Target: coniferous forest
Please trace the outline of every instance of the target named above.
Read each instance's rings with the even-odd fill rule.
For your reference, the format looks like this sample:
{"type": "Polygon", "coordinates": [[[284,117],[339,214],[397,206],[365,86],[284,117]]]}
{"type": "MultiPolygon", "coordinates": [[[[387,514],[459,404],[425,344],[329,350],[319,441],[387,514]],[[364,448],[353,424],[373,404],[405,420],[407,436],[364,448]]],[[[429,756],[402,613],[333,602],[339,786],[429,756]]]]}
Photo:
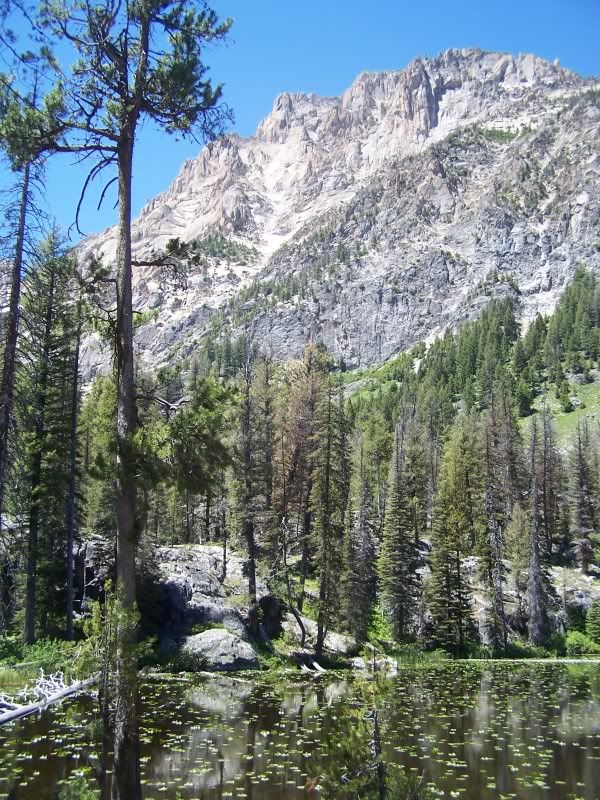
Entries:
{"type": "MultiPolygon", "coordinates": [[[[37,11],[10,0],[1,6],[0,148],[11,179],[5,194],[0,257],[2,302],[0,368],[0,729],[35,711],[51,726],[62,724],[45,705],[88,691],[93,700],[69,707],[94,745],[80,744],[77,771],[63,765],[48,777],[49,797],[141,800],[155,753],[144,750],[172,713],[191,731],[213,729],[200,742],[212,759],[206,786],[164,777],[152,786],[172,797],[297,797],[258,793],[253,784],[292,785],[307,797],[422,798],[459,795],[447,771],[436,776],[450,794],[435,791],[435,774],[395,757],[392,750],[415,756],[414,743],[399,745],[393,716],[425,725],[427,712],[410,707],[408,696],[433,697],[438,721],[456,701],[447,670],[460,662],[461,688],[469,714],[487,674],[471,672],[489,661],[493,680],[506,681],[509,660],[594,660],[600,653],[600,281],[583,262],[563,286],[552,313],[532,315],[515,280],[496,280],[479,312],[375,366],[351,368],[317,336],[306,335],[303,350],[275,358],[270,340],[223,314],[195,344],[152,366],[140,356],[136,337],[154,316],[136,302],[133,277],[138,269],[154,269],[163,284],[185,292],[188,278],[213,259],[250,265],[259,252],[215,230],[205,239],[178,240],[139,261],[132,232],[132,189],[136,176],[135,145],[146,122],[168,133],[212,143],[233,121],[219,85],[210,80],[204,55],[228,37],[232,22],[195,0],[83,3],[57,0],[37,11]],[[110,257],[91,256],[51,219],[43,199],[51,161],[65,153],[90,165],[73,222],[78,230],[81,207],[96,188],[95,203],[116,198],[115,253],[110,257]],[[214,722],[219,704],[203,683],[194,702],[206,717],[194,717],[179,691],[201,675],[249,669],[268,674],[255,695],[230,698],[244,710],[214,722]],[[302,698],[286,752],[300,764],[282,778],[276,768],[257,779],[261,735],[272,735],[298,691],[302,698]],[[248,765],[227,773],[227,742],[236,740],[248,765]],[[102,367],[89,368],[97,351],[103,355],[102,367]],[[409,690],[401,669],[415,670],[409,690]],[[304,714],[318,707],[318,722],[304,714]]],[[[544,669],[526,685],[503,683],[499,697],[543,695],[557,709],[559,686],[544,669]]],[[[273,283],[287,303],[321,274],[323,258],[307,251],[304,272],[273,283]]],[[[0,759],[0,777],[14,798],[37,798],[39,770],[29,775],[0,759]]],[[[239,312],[261,289],[256,280],[228,301],[239,312]]],[[[348,264],[352,255],[332,239],[328,268],[348,264]]],[[[182,753],[182,741],[166,729],[160,742],[182,753]]],[[[31,728],[31,743],[63,735],[31,728]]],[[[487,138],[498,148],[515,139],[501,132],[487,138]]],[[[455,766],[459,758],[451,748],[444,764],[455,766]]],[[[583,690],[572,674],[574,703],[583,690]]],[[[547,787],[535,773],[525,785],[547,787]]]]}
{"type": "MultiPolygon", "coordinates": [[[[317,656],[328,630],[346,631],[360,643],[377,638],[460,654],[528,654],[528,646],[564,652],[565,645],[597,651],[593,633],[585,639],[585,620],[570,617],[554,577],[567,569],[594,574],[598,529],[598,423],[577,395],[593,384],[600,345],[600,292],[595,278],[581,267],[550,317],[537,316],[522,334],[515,300],[492,300],[479,318],[376,369],[346,372],[319,343],[309,343],[300,357],[278,365],[259,346],[244,339],[211,341],[185,364],[136,375],[139,423],[135,441],[140,575],[151,582],[153,553],[160,546],[208,543],[245,555],[251,624],[259,626],[255,574],[264,575],[273,593],[294,613],[311,615],[318,622],[317,656]],[[510,572],[517,596],[510,611],[504,606],[510,572]],[[476,593],[483,611],[476,615],[476,593]]],[[[10,544],[3,563],[3,626],[30,644],[40,637],[73,638],[85,607],[85,588],[77,577],[83,551],[92,544],[114,562],[117,390],[113,374],[96,377],[83,391],[77,369],[84,317],[92,312],[76,275],[74,261],[50,238],[40,250],[39,263],[23,287],[23,325],[5,489],[6,539],[10,544]]]]}

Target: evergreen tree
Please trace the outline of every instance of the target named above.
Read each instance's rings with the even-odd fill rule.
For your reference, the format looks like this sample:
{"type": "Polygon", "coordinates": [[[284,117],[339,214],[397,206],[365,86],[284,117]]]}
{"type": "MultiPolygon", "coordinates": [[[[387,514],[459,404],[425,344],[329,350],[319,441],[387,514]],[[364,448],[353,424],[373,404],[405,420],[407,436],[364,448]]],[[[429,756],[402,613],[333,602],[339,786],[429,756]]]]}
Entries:
{"type": "Polygon", "coordinates": [[[415,628],[417,599],[419,584],[416,570],[417,556],[414,538],[413,520],[407,494],[406,477],[406,421],[401,417],[396,427],[388,484],[386,512],[384,524],[379,570],[382,606],[397,641],[407,640],[413,636],[415,628]]]}
{"type": "Polygon", "coordinates": [[[432,615],[434,640],[451,652],[464,653],[473,626],[471,588],[464,572],[464,559],[473,549],[485,530],[484,497],[485,493],[482,466],[482,457],[478,430],[473,418],[461,415],[453,425],[444,451],[437,494],[435,500],[432,536],[431,577],[428,594],[429,606],[432,615]]]}
{"type": "Polygon", "coordinates": [[[547,611],[548,601],[548,593],[547,580],[542,559],[541,535],[540,526],[540,499],[537,464],[538,436],[537,420],[534,416],[531,423],[530,446],[530,471],[531,479],[530,496],[531,518],[531,540],[528,584],[529,642],[535,646],[540,646],[546,643],[549,628],[547,611]]]}
{"type": "Polygon", "coordinates": [[[167,130],[187,134],[196,131],[209,137],[220,131],[223,118],[218,109],[221,90],[213,90],[201,58],[204,42],[219,40],[228,32],[231,22],[220,23],[212,10],[187,0],[155,1],[144,4],[115,5],[107,3],[82,8],[77,1],[61,0],[44,5],[40,19],[33,19],[37,34],[67,43],[76,50],[78,58],[71,70],[63,70],[56,61],[57,83],[51,95],[55,120],[53,125],[30,126],[25,135],[15,127],[11,145],[30,159],[45,151],[77,153],[97,158],[84,187],[106,167],[116,165],[119,209],[117,229],[115,345],[117,382],[117,576],[119,598],[124,610],[118,632],[113,794],[114,800],[135,800],[140,797],[137,685],[134,651],[135,637],[135,558],[137,534],[136,519],[136,472],[132,444],[137,428],[136,396],[134,374],[131,227],[131,201],[134,147],[140,125],[145,117],[167,130]]]}
{"type": "Polygon", "coordinates": [[[275,366],[269,353],[262,353],[257,356],[254,368],[252,392],[253,418],[257,483],[256,512],[256,521],[260,531],[260,536],[265,553],[272,556],[277,549],[278,526],[274,503],[275,471],[275,455],[276,441],[275,436],[276,388],[275,366]]]}
{"type": "Polygon", "coordinates": [[[569,459],[571,476],[571,495],[573,532],[575,555],[583,573],[587,574],[594,557],[592,541],[591,537],[596,530],[596,514],[597,490],[591,466],[590,439],[589,429],[586,421],[578,421],[573,437],[569,459]]]}
{"type": "Polygon", "coordinates": [[[305,348],[301,359],[291,364],[285,377],[284,395],[279,412],[279,462],[274,489],[275,497],[274,504],[280,530],[284,520],[287,533],[281,560],[286,562],[290,549],[297,548],[300,553],[300,570],[297,603],[298,611],[302,612],[305,592],[305,582],[311,571],[314,554],[313,513],[311,501],[315,463],[317,409],[324,391],[330,366],[329,358],[312,343],[305,348]]]}
{"type": "Polygon", "coordinates": [[[248,593],[249,601],[248,624],[250,634],[257,639],[259,622],[256,586],[256,568],[257,554],[256,545],[255,510],[254,506],[256,490],[255,488],[256,456],[254,445],[254,436],[252,392],[252,375],[250,363],[246,362],[242,380],[242,392],[240,420],[240,477],[241,489],[239,495],[240,514],[242,529],[242,537],[245,542],[247,550],[246,572],[248,580],[248,593]]]}
{"type": "Polygon", "coordinates": [[[541,414],[541,421],[539,433],[539,453],[536,459],[538,474],[539,500],[540,504],[541,544],[546,558],[551,558],[554,547],[558,545],[561,508],[563,492],[563,469],[561,457],[557,442],[555,428],[550,410],[544,403],[541,414]]]}
{"type": "Polygon", "coordinates": [[[38,260],[24,287],[23,316],[26,332],[22,344],[22,363],[18,377],[19,430],[24,442],[24,467],[27,477],[26,487],[28,510],[24,641],[31,644],[35,639],[38,624],[47,634],[51,625],[58,625],[58,615],[64,620],[65,605],[57,603],[57,598],[64,597],[67,563],[67,544],[65,536],[65,517],[69,495],[70,473],[70,410],[75,380],[72,365],[77,333],[72,300],[75,276],[73,261],[64,254],[54,234],[40,248],[38,260]],[[56,559],[57,552],[65,554],[62,559],[56,559]]]}
{"type": "Polygon", "coordinates": [[[319,587],[315,652],[318,657],[322,654],[326,635],[331,623],[340,618],[340,603],[339,582],[343,567],[344,524],[349,490],[347,479],[346,425],[344,413],[343,392],[340,387],[337,393],[333,378],[329,376],[317,407],[315,431],[315,457],[312,482],[311,512],[314,516],[315,561],[319,587]]]}
{"type": "Polygon", "coordinates": [[[66,638],[70,640],[74,639],[74,553],[75,539],[81,516],[77,492],[80,475],[80,465],[78,441],[78,421],[80,397],[80,384],[79,365],[84,310],[82,292],[79,286],[79,293],[75,301],[74,326],[74,345],[72,357],[71,376],[71,391],[69,421],[69,452],[68,487],[66,507],[66,638]]]}
{"type": "Polygon", "coordinates": [[[344,574],[342,584],[342,602],[345,627],[359,644],[366,641],[369,627],[376,599],[375,540],[375,524],[370,486],[365,465],[364,451],[361,445],[351,514],[347,523],[344,559],[344,574]]]}
{"type": "Polygon", "coordinates": [[[365,419],[359,418],[355,423],[355,427],[363,431],[362,444],[363,455],[366,478],[370,483],[374,505],[375,517],[375,533],[377,541],[381,541],[387,498],[387,466],[391,453],[393,441],[393,435],[389,428],[384,414],[381,410],[369,411],[365,419]]]}
{"type": "Polygon", "coordinates": [[[527,382],[523,376],[519,376],[515,390],[515,398],[519,416],[526,417],[532,413],[533,392],[531,387],[527,382]]]}
{"type": "Polygon", "coordinates": [[[586,620],[586,634],[593,641],[600,645],[600,601],[596,600],[588,610],[586,620]]]}
{"type": "Polygon", "coordinates": [[[0,10],[0,41],[4,62],[10,74],[0,74],[0,148],[16,178],[13,192],[8,192],[9,200],[3,209],[2,259],[10,263],[9,294],[3,333],[3,346],[0,377],[0,527],[3,514],[13,412],[15,381],[18,364],[18,347],[22,283],[29,266],[28,254],[36,251],[38,243],[36,234],[44,224],[44,216],[35,201],[44,184],[44,157],[47,151],[54,149],[47,143],[41,146],[33,143],[39,130],[47,130],[55,121],[56,108],[50,97],[46,97],[43,105],[38,109],[44,77],[52,66],[53,59],[46,41],[35,54],[31,48],[33,37],[28,37],[26,48],[22,51],[14,33],[4,22],[11,8],[10,2],[0,10]]]}
{"type": "Polygon", "coordinates": [[[518,620],[524,620],[526,616],[525,605],[527,597],[527,588],[529,569],[531,558],[531,519],[527,510],[520,504],[516,504],[506,529],[506,549],[507,557],[511,560],[518,606],[518,620]]]}
{"type": "Polygon", "coordinates": [[[110,376],[98,377],[93,383],[82,405],[79,427],[79,440],[82,453],[83,473],[84,519],[83,530],[86,538],[104,543],[103,549],[107,558],[112,558],[115,546],[115,510],[116,486],[115,481],[116,459],[116,389],[114,377],[110,376]]]}
{"type": "Polygon", "coordinates": [[[407,427],[405,451],[405,468],[406,496],[415,544],[418,544],[426,531],[428,503],[428,477],[427,454],[424,432],[417,420],[413,419],[407,427]]]}
{"type": "Polygon", "coordinates": [[[483,564],[483,576],[490,589],[491,605],[487,618],[487,623],[489,639],[495,652],[504,652],[507,645],[507,625],[504,598],[505,579],[504,556],[504,532],[506,525],[506,499],[507,485],[503,481],[503,471],[500,430],[495,398],[492,397],[491,404],[483,425],[483,442],[485,479],[485,499],[484,503],[487,526],[487,531],[480,548],[483,564]]]}

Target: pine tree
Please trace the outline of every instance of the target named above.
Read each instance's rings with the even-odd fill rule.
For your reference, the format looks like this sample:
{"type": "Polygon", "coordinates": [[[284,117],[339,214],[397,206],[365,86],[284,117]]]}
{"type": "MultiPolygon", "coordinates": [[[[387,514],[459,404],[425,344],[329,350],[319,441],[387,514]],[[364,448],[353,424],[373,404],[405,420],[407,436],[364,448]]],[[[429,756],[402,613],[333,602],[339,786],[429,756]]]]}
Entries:
{"type": "Polygon", "coordinates": [[[483,576],[490,589],[491,599],[491,607],[487,617],[487,623],[489,639],[495,652],[502,652],[506,650],[507,642],[507,625],[504,598],[505,581],[504,554],[504,530],[506,526],[506,507],[505,494],[507,487],[503,481],[502,458],[499,424],[495,398],[492,397],[489,411],[487,412],[483,427],[483,440],[485,479],[485,499],[484,503],[487,526],[487,531],[480,548],[483,564],[483,576]]]}
{"type": "Polygon", "coordinates": [[[114,377],[110,375],[96,378],[86,396],[81,408],[79,427],[79,440],[82,453],[83,471],[84,520],[83,529],[86,539],[92,539],[103,544],[102,548],[107,559],[111,559],[115,546],[115,498],[116,486],[115,481],[116,459],[116,389],[114,377]]]}
{"type": "Polygon", "coordinates": [[[589,609],[587,613],[586,624],[586,634],[593,641],[600,645],[600,601],[596,600],[589,609]]]}
{"type": "Polygon", "coordinates": [[[558,545],[561,508],[563,492],[563,470],[562,461],[556,438],[556,434],[552,416],[548,407],[544,404],[541,414],[541,422],[539,434],[540,447],[536,462],[538,473],[539,501],[540,499],[541,545],[546,558],[551,558],[554,547],[558,545]]]}
{"type": "Polygon", "coordinates": [[[256,469],[255,458],[252,392],[252,374],[250,362],[246,361],[242,381],[242,392],[240,420],[240,462],[241,472],[240,479],[241,487],[239,503],[242,529],[242,537],[246,545],[247,551],[246,572],[248,580],[248,594],[249,600],[248,625],[251,636],[257,639],[259,622],[256,585],[256,566],[257,556],[254,500],[255,496],[255,475],[256,469]]]}
{"type": "Polygon", "coordinates": [[[518,617],[524,621],[526,615],[525,606],[529,569],[531,558],[531,520],[528,511],[520,504],[516,504],[506,529],[506,550],[507,556],[511,561],[518,607],[518,617]]]}
{"type": "Polygon", "coordinates": [[[433,621],[433,639],[451,652],[464,653],[473,626],[471,588],[464,572],[464,559],[473,549],[485,531],[484,500],[485,491],[482,470],[482,457],[478,431],[473,418],[461,415],[453,425],[445,448],[441,467],[438,491],[435,499],[432,537],[431,576],[428,593],[429,606],[433,621]]]}
{"type": "Polygon", "coordinates": [[[417,560],[411,512],[407,495],[405,467],[406,463],[406,422],[402,418],[397,422],[388,483],[386,514],[384,524],[379,570],[381,590],[381,600],[384,613],[391,625],[395,639],[401,641],[409,639],[413,636],[415,627],[418,587],[418,579],[416,571],[417,560]]]}
{"type": "Polygon", "coordinates": [[[57,124],[32,126],[24,134],[15,129],[14,145],[32,158],[45,151],[79,153],[96,159],[83,190],[105,167],[116,165],[118,198],[117,246],[115,263],[116,291],[115,343],[117,386],[117,579],[119,596],[124,611],[118,633],[117,667],[113,795],[116,800],[140,799],[137,675],[134,656],[136,591],[135,559],[137,534],[136,521],[136,470],[132,445],[138,423],[134,379],[131,215],[134,146],[144,117],[167,130],[187,134],[195,131],[209,138],[222,129],[223,116],[217,110],[222,90],[211,87],[202,59],[204,42],[221,40],[230,28],[230,21],[221,24],[213,10],[184,0],[154,1],[139,6],[104,4],[83,7],[77,2],[61,0],[44,5],[40,18],[33,21],[45,42],[52,38],[61,43],[65,41],[76,50],[78,58],[74,67],[63,70],[56,61],[57,82],[50,95],[57,124]]]}
{"type": "Polygon", "coordinates": [[[413,419],[407,428],[405,451],[405,468],[406,494],[415,544],[418,544],[426,531],[428,503],[428,475],[427,454],[424,431],[416,419],[413,419]]]}
{"type": "Polygon", "coordinates": [[[428,471],[428,502],[427,509],[428,515],[432,514],[433,501],[436,493],[442,457],[443,443],[443,436],[454,415],[453,399],[447,387],[437,387],[429,386],[426,381],[417,393],[417,411],[424,430],[427,455],[428,471]]]}
{"type": "Polygon", "coordinates": [[[65,606],[57,601],[56,586],[65,586],[67,566],[67,544],[65,536],[65,516],[69,498],[71,458],[69,412],[75,387],[72,363],[77,334],[72,298],[74,289],[74,268],[72,260],[65,256],[56,236],[52,235],[40,248],[38,261],[24,285],[23,319],[26,332],[21,345],[21,365],[17,380],[20,436],[23,440],[24,461],[23,468],[27,476],[26,491],[28,513],[24,641],[30,643],[36,639],[38,625],[47,633],[50,625],[56,630],[59,615],[63,628],[65,606]],[[57,552],[65,553],[63,559],[56,559],[57,552]]]}
{"type": "Polygon", "coordinates": [[[326,635],[331,623],[340,618],[339,582],[343,566],[344,523],[349,490],[347,479],[346,425],[341,384],[338,392],[330,375],[318,403],[315,430],[315,457],[312,481],[311,512],[314,516],[315,561],[319,584],[317,620],[317,633],[315,652],[318,657],[322,654],[326,635]]]}
{"type": "Polygon", "coordinates": [[[515,397],[518,410],[519,416],[524,417],[529,416],[532,412],[533,391],[530,385],[526,381],[524,377],[520,375],[515,388],[515,397]]]}
{"type": "Polygon", "coordinates": [[[387,483],[386,466],[391,455],[393,436],[389,429],[385,416],[380,410],[370,411],[363,424],[362,419],[356,421],[355,425],[362,425],[363,432],[362,445],[366,478],[370,483],[374,506],[376,527],[375,532],[377,541],[381,541],[387,498],[387,483]]]}
{"type": "MultiPolygon", "coordinates": [[[[66,524],[66,638],[71,641],[74,637],[74,550],[76,533],[80,522],[80,508],[78,502],[77,490],[80,476],[80,465],[78,441],[78,422],[80,398],[80,351],[84,313],[83,300],[81,287],[74,287],[77,293],[75,302],[74,323],[74,343],[71,368],[71,393],[69,415],[69,452],[68,485],[65,520],[66,524]]],[[[76,275],[77,283],[80,276],[76,275]]]]}
{"type": "Polygon", "coordinates": [[[255,366],[252,393],[254,416],[257,482],[257,522],[261,530],[261,538],[266,551],[272,550],[272,539],[277,536],[277,521],[274,507],[275,461],[275,400],[276,396],[275,369],[270,353],[258,354],[255,366]]]}
{"type": "Polygon", "coordinates": [[[39,36],[38,41],[45,42],[35,54],[31,48],[34,37],[28,37],[25,50],[21,51],[14,33],[5,23],[4,16],[10,12],[11,4],[6,4],[0,13],[0,41],[3,53],[3,64],[8,67],[9,75],[0,75],[0,147],[16,177],[15,195],[2,210],[4,219],[3,241],[10,242],[8,259],[10,263],[10,287],[3,332],[4,336],[0,377],[0,527],[2,520],[9,454],[16,372],[18,365],[18,346],[21,305],[22,282],[29,266],[28,254],[36,250],[38,244],[36,232],[44,225],[45,216],[34,201],[44,184],[44,158],[48,150],[54,150],[48,144],[32,146],[39,130],[47,129],[55,123],[54,106],[50,97],[40,104],[41,94],[40,87],[54,62],[46,41],[39,36]]]}
{"type": "Polygon", "coordinates": [[[591,537],[596,530],[596,503],[597,491],[595,483],[595,477],[592,473],[590,451],[590,435],[586,421],[578,421],[571,446],[570,458],[571,484],[571,500],[573,511],[572,518],[575,555],[583,573],[587,574],[594,555],[591,537]]]}
{"type": "Polygon", "coordinates": [[[346,528],[346,537],[344,551],[344,574],[342,584],[342,602],[345,627],[359,644],[366,641],[369,627],[376,599],[375,538],[375,523],[372,497],[364,459],[364,451],[361,445],[356,481],[355,496],[352,503],[353,507],[346,528]]]}
{"type": "Polygon", "coordinates": [[[530,496],[531,518],[531,540],[528,585],[529,635],[529,642],[535,646],[545,645],[548,635],[548,593],[547,580],[542,559],[542,554],[540,528],[540,501],[537,463],[538,437],[537,420],[534,416],[531,423],[530,446],[530,471],[531,479],[530,496]]]}
{"type": "Polygon", "coordinates": [[[297,548],[300,553],[300,569],[298,594],[296,603],[298,611],[302,612],[305,593],[305,582],[311,570],[314,558],[313,515],[311,504],[315,461],[317,409],[324,391],[331,360],[316,345],[310,344],[305,347],[302,358],[290,365],[284,377],[284,394],[278,414],[279,421],[278,468],[275,478],[274,493],[274,506],[280,532],[283,525],[287,531],[279,562],[286,562],[291,550],[297,548]]]}

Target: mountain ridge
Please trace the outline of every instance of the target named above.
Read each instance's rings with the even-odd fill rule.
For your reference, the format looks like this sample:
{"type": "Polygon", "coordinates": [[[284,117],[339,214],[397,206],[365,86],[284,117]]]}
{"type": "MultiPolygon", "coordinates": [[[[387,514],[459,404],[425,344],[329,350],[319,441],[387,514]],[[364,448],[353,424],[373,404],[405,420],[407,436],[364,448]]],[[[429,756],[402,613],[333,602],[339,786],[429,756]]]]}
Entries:
{"type": "MultiPolygon", "coordinates": [[[[362,74],[338,97],[283,92],[251,138],[229,134],[205,146],[196,158],[186,161],[169,189],[148,202],[133,225],[134,252],[139,257],[164,248],[169,239],[201,240],[216,234],[257,252],[253,262],[211,259],[190,274],[187,291],[167,288],[151,267],[137,269],[133,280],[137,309],[156,309],[157,317],[138,332],[138,345],[143,356],[154,366],[193,352],[206,336],[215,315],[236,334],[245,331],[269,343],[278,359],[294,355],[308,338],[322,338],[333,352],[355,365],[375,363],[476,313],[487,295],[483,290],[494,270],[501,278],[491,293],[514,291],[524,300],[524,316],[552,308],[559,290],[581,260],[594,270],[598,267],[598,157],[595,146],[600,128],[596,79],[586,79],[531,54],[516,56],[469,49],[448,51],[432,59],[416,58],[404,70],[362,74]],[[302,275],[312,269],[311,296],[288,298],[275,306],[251,296],[243,302],[255,306],[233,320],[230,312],[254,283],[302,275]],[[328,281],[316,276],[316,264],[328,263],[328,281]],[[446,310],[428,289],[446,294],[446,310]],[[311,240],[321,230],[320,244],[311,240]]],[[[108,262],[114,253],[113,228],[82,242],[79,254],[103,253],[108,262]]],[[[106,362],[94,341],[87,341],[86,362],[92,373],[106,362]]]]}

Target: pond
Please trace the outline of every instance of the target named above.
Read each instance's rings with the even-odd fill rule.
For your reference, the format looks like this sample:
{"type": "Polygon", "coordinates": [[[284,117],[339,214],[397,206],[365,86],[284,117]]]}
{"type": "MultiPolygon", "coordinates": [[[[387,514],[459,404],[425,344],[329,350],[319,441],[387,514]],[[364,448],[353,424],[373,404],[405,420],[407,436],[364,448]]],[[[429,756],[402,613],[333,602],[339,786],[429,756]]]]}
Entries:
{"type": "MultiPolygon", "coordinates": [[[[142,772],[145,800],[245,798],[249,800],[288,800],[320,798],[329,778],[347,773],[369,755],[372,725],[365,713],[377,707],[385,762],[401,765],[408,774],[425,775],[439,797],[472,800],[519,798],[526,800],[600,799],[600,666],[594,664],[483,662],[450,663],[401,670],[397,678],[371,682],[349,673],[328,673],[325,677],[267,674],[252,677],[194,678],[187,681],[148,681],[143,685],[142,772]]],[[[0,731],[0,797],[22,800],[44,800],[56,797],[58,782],[74,770],[88,769],[95,764],[95,704],[91,698],[82,697],[0,731]]],[[[331,796],[344,800],[353,796],[340,789],[331,796]]]]}

